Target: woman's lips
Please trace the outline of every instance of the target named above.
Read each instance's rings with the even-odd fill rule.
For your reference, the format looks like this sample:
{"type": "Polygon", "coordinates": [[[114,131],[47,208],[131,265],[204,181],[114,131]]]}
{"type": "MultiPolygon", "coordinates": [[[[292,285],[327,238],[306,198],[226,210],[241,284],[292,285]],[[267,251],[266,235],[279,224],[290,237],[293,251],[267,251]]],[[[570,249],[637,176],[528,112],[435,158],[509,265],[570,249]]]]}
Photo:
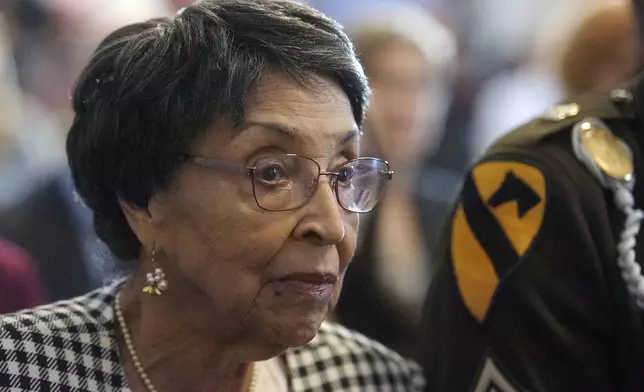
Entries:
{"type": "Polygon", "coordinates": [[[291,274],[272,281],[271,285],[277,295],[287,294],[291,294],[321,299],[325,299],[331,296],[334,290],[337,280],[337,276],[330,274],[291,274]]]}

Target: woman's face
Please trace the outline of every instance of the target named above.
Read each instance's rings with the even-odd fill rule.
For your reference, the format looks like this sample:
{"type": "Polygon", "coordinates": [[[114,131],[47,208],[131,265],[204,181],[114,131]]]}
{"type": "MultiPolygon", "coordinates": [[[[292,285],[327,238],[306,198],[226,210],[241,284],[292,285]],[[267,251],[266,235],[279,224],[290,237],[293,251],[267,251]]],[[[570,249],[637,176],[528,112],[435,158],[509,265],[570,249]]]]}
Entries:
{"type": "MultiPolygon", "coordinates": [[[[231,339],[253,339],[262,344],[268,343],[278,348],[305,344],[315,336],[320,325],[337,301],[345,271],[355,251],[359,215],[342,210],[331,187],[323,175],[316,192],[308,204],[298,209],[284,212],[272,212],[261,209],[254,199],[252,183],[249,176],[185,164],[169,189],[153,198],[150,209],[155,227],[154,241],[161,256],[159,263],[166,271],[170,288],[164,296],[171,296],[188,318],[202,320],[204,331],[231,339]]],[[[315,158],[323,171],[332,171],[340,164],[358,156],[358,131],[348,99],[341,89],[331,82],[320,79],[315,92],[302,87],[280,74],[271,74],[263,80],[247,106],[244,126],[236,131],[216,129],[197,140],[188,153],[204,157],[215,157],[250,167],[259,158],[288,153],[315,158]]]]}
{"type": "Polygon", "coordinates": [[[404,157],[399,156],[416,153],[408,149],[425,143],[431,134],[429,127],[430,113],[430,97],[429,80],[430,72],[429,65],[421,53],[413,44],[400,40],[393,40],[380,48],[367,60],[371,86],[374,92],[370,105],[368,116],[370,126],[369,135],[376,138],[375,142],[386,158],[396,162],[404,157]]]}

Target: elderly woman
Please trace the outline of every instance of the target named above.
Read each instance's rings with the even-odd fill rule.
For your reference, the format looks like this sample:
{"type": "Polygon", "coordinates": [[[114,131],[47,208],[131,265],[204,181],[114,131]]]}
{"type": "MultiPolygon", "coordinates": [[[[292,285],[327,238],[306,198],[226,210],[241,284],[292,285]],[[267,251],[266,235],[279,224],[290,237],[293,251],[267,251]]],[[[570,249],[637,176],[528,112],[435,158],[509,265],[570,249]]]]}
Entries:
{"type": "Polygon", "coordinates": [[[368,391],[381,390],[414,391],[423,389],[418,367],[371,340],[324,321],[338,299],[344,275],[355,250],[359,214],[373,209],[392,174],[386,161],[360,157],[359,142],[368,87],[349,40],[335,23],[310,8],[295,3],[264,0],[205,1],[184,9],[174,20],[161,19],[125,26],[103,40],[79,79],[74,95],[75,120],[68,136],[68,157],[78,191],[94,214],[96,231],[118,259],[130,261],[132,276],[85,296],[0,318],[0,389],[23,390],[124,391],[368,391]]]}

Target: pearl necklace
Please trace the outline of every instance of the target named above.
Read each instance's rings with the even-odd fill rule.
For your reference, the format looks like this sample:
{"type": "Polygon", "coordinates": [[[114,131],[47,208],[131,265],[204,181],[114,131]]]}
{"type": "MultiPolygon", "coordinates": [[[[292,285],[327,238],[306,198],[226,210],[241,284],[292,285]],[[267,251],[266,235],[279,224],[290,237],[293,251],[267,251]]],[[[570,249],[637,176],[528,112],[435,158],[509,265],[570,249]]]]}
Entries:
{"type": "MultiPolygon", "coordinates": [[[[120,297],[117,293],[115,300],[115,311],[118,322],[122,332],[126,347],[138,374],[149,392],[158,392],[145,371],[136,351],[133,344],[122,310],[120,301],[120,297]]],[[[247,392],[255,392],[257,381],[257,374],[256,367],[253,365],[251,382],[247,392]]]]}

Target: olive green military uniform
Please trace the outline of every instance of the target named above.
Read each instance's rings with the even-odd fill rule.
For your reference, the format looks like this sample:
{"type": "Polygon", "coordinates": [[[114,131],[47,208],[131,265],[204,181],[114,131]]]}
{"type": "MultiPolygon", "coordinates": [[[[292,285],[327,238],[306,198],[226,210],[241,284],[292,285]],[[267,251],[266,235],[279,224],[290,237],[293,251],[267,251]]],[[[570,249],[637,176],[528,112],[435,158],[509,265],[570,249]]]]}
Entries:
{"type": "Polygon", "coordinates": [[[471,169],[466,177],[450,223],[446,226],[436,257],[439,264],[426,303],[421,361],[426,370],[427,390],[444,392],[579,391],[644,391],[644,313],[637,300],[638,269],[637,256],[644,260],[644,234],[639,234],[639,209],[644,207],[644,83],[636,81],[629,88],[577,97],[557,106],[498,141],[471,169]],[[631,257],[630,276],[620,260],[631,257]],[[620,202],[616,201],[616,190],[606,184],[616,184],[622,192],[620,202]],[[619,208],[617,203],[628,203],[628,195],[634,196],[629,207],[619,208]]]}

